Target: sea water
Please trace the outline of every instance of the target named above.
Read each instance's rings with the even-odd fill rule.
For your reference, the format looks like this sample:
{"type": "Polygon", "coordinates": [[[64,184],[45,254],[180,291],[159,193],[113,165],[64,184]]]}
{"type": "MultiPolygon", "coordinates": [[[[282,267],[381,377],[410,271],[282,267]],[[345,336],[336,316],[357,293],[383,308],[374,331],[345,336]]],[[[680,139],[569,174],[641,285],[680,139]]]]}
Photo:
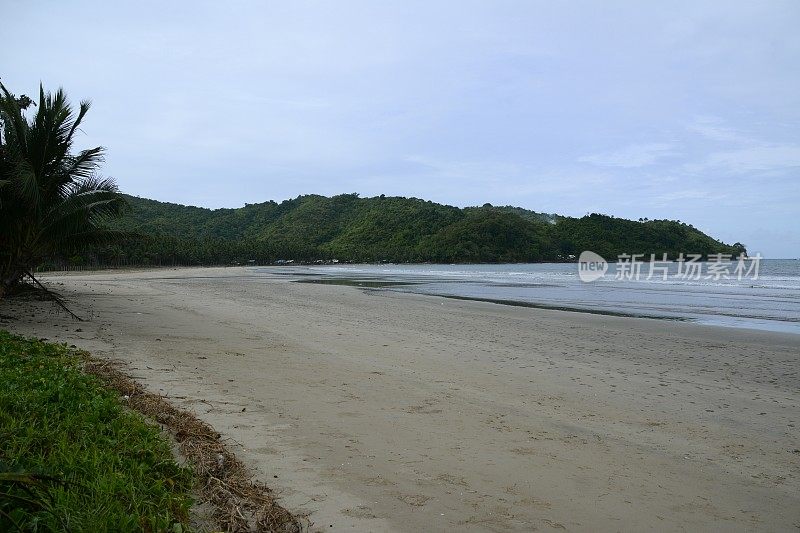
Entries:
{"type": "Polygon", "coordinates": [[[321,281],[338,281],[392,290],[460,298],[487,300],[510,305],[523,305],[585,312],[690,321],[702,324],[781,331],[800,334],[800,260],[778,260],[762,259],[758,267],[758,277],[751,274],[740,279],[733,274],[733,265],[727,278],[714,279],[707,277],[708,268],[703,269],[701,279],[687,279],[678,275],[678,263],[670,264],[665,281],[661,273],[648,277],[648,264],[642,265],[642,275],[633,280],[613,262],[606,275],[593,282],[583,282],[578,275],[578,265],[574,263],[463,265],[393,265],[329,265],[308,267],[307,273],[315,275],[321,281]]]}

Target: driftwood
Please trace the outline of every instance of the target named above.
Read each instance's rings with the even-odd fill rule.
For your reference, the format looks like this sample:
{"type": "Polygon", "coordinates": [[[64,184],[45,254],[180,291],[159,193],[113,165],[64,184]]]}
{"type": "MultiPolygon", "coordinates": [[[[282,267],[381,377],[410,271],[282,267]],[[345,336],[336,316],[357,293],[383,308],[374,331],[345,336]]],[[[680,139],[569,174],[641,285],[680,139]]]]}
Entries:
{"type": "Polygon", "coordinates": [[[57,293],[45,287],[42,283],[38,281],[30,271],[26,271],[25,274],[31,279],[33,283],[41,289],[45,295],[56,303],[74,319],[82,322],[84,320],[68,308],[63,298],[57,293]]]}

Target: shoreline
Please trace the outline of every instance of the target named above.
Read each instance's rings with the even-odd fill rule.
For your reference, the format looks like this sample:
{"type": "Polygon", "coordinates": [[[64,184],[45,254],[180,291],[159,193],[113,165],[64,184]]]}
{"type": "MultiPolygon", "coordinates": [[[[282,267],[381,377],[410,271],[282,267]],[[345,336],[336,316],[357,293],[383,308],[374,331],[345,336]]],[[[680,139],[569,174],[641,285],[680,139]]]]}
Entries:
{"type": "MultiPolygon", "coordinates": [[[[504,305],[565,312],[582,313],[614,317],[670,321],[706,327],[741,330],[752,332],[767,332],[800,336],[800,333],[787,328],[781,328],[783,321],[773,321],[777,324],[772,327],[755,327],[751,324],[741,326],[729,324],[722,322],[717,323],[694,318],[665,315],[653,315],[611,311],[602,309],[597,309],[552,305],[514,300],[486,298],[430,293],[430,296],[459,300],[483,302],[504,305]]],[[[791,324],[796,323],[792,321],[784,321],[791,324]]]]}
{"type": "MultiPolygon", "coordinates": [[[[671,321],[716,328],[742,330],[754,332],[763,331],[779,334],[800,335],[800,329],[795,328],[800,319],[767,318],[756,316],[724,315],[725,321],[714,315],[704,316],[683,316],[671,314],[660,314],[610,309],[599,307],[595,308],[573,305],[541,302],[504,298],[492,298],[432,292],[396,291],[403,293],[433,296],[457,300],[482,302],[511,306],[618,317],[671,321]]],[[[418,280],[413,281],[383,280],[374,275],[362,278],[332,276],[328,274],[301,271],[296,269],[315,265],[296,265],[269,265],[251,266],[233,265],[196,267],[192,266],[128,267],[111,268],[85,271],[48,271],[37,274],[58,278],[58,276],[127,273],[152,273],[166,271],[179,271],[276,268],[282,271],[267,273],[271,275],[299,278],[290,281],[297,283],[346,286],[364,289],[392,290],[396,287],[420,285],[427,282],[418,280]]],[[[508,285],[512,287],[545,287],[550,285],[539,283],[528,285],[520,284],[508,285]]],[[[348,264],[345,266],[376,266],[380,264],[348,264]]],[[[251,274],[249,278],[258,279],[264,277],[258,274],[251,274]]],[[[409,265],[427,265],[435,263],[409,263],[409,265]]],[[[489,263],[465,263],[465,265],[484,265],[489,263]]],[[[564,264],[562,263],[533,263],[537,264],[564,264]]],[[[390,263],[395,266],[404,264],[398,263],[390,263]]],[[[182,279],[165,277],[162,279],[182,279]]]]}
{"type": "MultiPolygon", "coordinates": [[[[799,288],[790,283],[788,294],[782,295],[787,287],[771,286],[766,280],[763,285],[745,287],[734,280],[725,279],[715,284],[694,280],[671,279],[667,281],[621,280],[597,284],[580,280],[571,269],[553,263],[543,268],[529,264],[515,268],[505,265],[495,268],[463,268],[451,265],[434,268],[389,267],[379,268],[369,265],[296,269],[298,282],[349,285],[440,296],[446,298],[492,302],[497,304],[615,316],[677,321],[730,328],[800,334],[800,309],[791,297],[799,288]]],[[[780,270],[782,266],[770,263],[763,273],[765,277],[786,275],[780,270]]]]}
{"type": "Polygon", "coordinates": [[[293,283],[279,274],[250,275],[247,268],[181,268],[180,276],[162,276],[165,269],[41,275],[89,320],[73,323],[43,302],[0,303],[0,315],[16,317],[0,323],[3,328],[75,344],[100,356],[125,360],[136,378],[177,405],[189,409],[239,445],[236,454],[275,489],[288,509],[306,512],[320,529],[352,527],[375,530],[528,530],[532,529],[616,530],[620,520],[636,529],[788,529],[800,523],[800,452],[795,452],[800,408],[800,339],[797,335],[539,309],[333,285],[293,283]]]}

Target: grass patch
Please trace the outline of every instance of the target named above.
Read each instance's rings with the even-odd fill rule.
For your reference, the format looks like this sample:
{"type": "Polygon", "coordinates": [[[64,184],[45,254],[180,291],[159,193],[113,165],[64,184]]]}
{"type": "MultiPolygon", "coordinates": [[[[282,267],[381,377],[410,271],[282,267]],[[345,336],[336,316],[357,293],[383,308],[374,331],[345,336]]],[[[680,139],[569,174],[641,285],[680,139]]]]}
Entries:
{"type": "Polygon", "coordinates": [[[21,338],[0,330],[0,531],[63,531],[179,531],[187,529],[192,478],[190,470],[176,465],[169,443],[155,426],[147,423],[141,415],[124,408],[117,394],[104,388],[98,379],[82,372],[83,355],[65,346],[21,338]]]}

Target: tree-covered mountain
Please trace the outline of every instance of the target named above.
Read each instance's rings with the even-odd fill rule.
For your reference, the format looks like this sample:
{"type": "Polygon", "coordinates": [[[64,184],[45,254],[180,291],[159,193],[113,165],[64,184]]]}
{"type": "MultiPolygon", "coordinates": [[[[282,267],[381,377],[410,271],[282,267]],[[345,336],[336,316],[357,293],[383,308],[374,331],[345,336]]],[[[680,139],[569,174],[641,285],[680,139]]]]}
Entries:
{"type": "Polygon", "coordinates": [[[357,262],[526,262],[571,260],[583,250],[592,250],[612,260],[620,253],[667,254],[674,258],[679,253],[741,253],[742,245],[727,245],[684,223],[665,220],[632,221],[598,214],[575,218],[539,213],[516,207],[486,205],[461,209],[415,198],[385,197],[360,198],[356,193],[330,197],[307,195],[277,203],[273,201],[231,209],[209,209],[175,204],[128,196],[129,212],[113,223],[113,229],[138,233],[144,237],[118,245],[95,250],[92,256],[74,257],[72,261],[88,261],[109,264],[199,264],[266,263],[281,259],[303,261],[334,259],[357,262]]]}

